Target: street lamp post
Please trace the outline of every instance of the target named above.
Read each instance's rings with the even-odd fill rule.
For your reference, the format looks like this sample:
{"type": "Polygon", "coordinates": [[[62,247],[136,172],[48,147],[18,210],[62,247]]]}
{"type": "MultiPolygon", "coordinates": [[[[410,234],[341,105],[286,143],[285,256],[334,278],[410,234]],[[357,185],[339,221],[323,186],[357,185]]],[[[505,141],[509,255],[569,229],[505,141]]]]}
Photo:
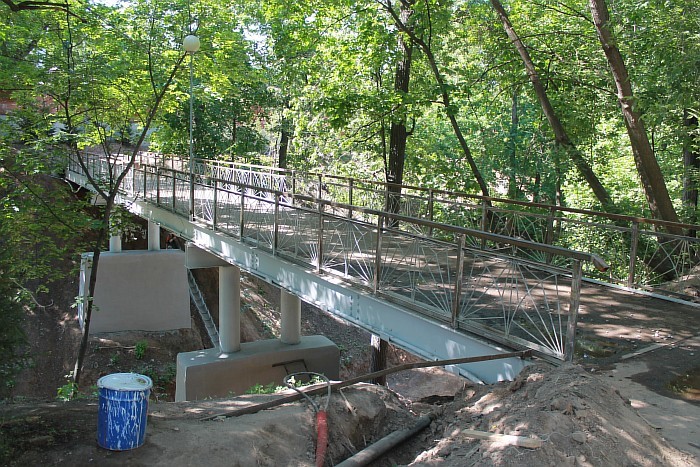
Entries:
{"type": "Polygon", "coordinates": [[[183,50],[190,55],[189,78],[189,102],[190,106],[189,115],[189,174],[190,196],[189,207],[190,219],[194,221],[194,172],[193,143],[193,121],[194,117],[193,108],[193,64],[194,54],[200,49],[200,41],[198,37],[190,34],[185,37],[183,41],[183,50]]]}

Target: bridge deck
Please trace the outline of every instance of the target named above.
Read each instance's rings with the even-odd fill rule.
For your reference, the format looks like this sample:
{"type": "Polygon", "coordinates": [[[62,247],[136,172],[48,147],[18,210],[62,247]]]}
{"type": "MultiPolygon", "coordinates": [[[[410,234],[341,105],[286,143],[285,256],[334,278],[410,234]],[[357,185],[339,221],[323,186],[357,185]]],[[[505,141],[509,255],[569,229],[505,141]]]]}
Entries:
{"type": "MultiPolygon", "coordinates": [[[[191,173],[144,161],[128,178],[120,201],[135,213],[160,224],[214,254],[296,294],[326,310],[358,324],[426,358],[451,358],[462,355],[493,352],[482,340],[510,347],[529,347],[550,358],[572,359],[580,295],[582,262],[605,263],[593,255],[540,244],[326,200],[304,194],[310,190],[289,192],[288,180],[260,171],[199,167],[191,173]],[[537,262],[511,253],[529,251],[532,257],[546,257],[551,261],[537,262]],[[499,248],[481,249],[486,241],[499,248]]],[[[118,170],[118,166],[96,158],[88,166],[93,174],[118,170]]],[[[80,166],[72,163],[69,175],[73,181],[85,185],[80,166]]],[[[503,379],[510,370],[501,370],[480,380],[503,379]]],[[[592,306],[584,297],[586,311],[592,306]]],[[[517,374],[517,363],[509,362],[517,374]]]]}

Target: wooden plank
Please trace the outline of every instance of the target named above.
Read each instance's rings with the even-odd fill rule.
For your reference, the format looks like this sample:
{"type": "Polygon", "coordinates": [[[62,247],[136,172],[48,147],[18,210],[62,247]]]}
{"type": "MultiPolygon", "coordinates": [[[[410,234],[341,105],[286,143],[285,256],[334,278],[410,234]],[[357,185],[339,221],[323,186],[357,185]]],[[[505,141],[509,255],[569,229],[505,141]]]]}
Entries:
{"type": "Polygon", "coordinates": [[[627,354],[621,357],[620,360],[624,360],[632,358],[655,350],[666,346],[672,343],[656,343],[649,346],[643,348],[634,352],[627,354]]]}
{"type": "Polygon", "coordinates": [[[691,337],[679,339],[670,342],[662,343],[655,343],[636,351],[622,356],[619,360],[626,360],[661,348],[682,343],[688,341],[689,344],[699,339],[700,335],[696,335],[691,337]]]}
{"type": "Polygon", "coordinates": [[[491,441],[497,442],[503,445],[510,445],[534,449],[540,448],[542,445],[542,440],[538,438],[531,438],[513,435],[507,435],[487,432],[474,430],[465,429],[460,431],[461,434],[469,437],[491,441]]]}

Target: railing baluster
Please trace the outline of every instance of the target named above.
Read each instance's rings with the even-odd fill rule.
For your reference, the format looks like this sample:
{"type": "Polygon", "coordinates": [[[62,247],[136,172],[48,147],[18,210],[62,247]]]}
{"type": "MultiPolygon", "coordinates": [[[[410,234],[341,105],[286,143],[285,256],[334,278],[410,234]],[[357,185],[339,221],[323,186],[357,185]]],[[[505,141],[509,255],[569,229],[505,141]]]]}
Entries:
{"type": "Polygon", "coordinates": [[[240,186],[241,194],[240,208],[239,225],[239,237],[242,242],[244,238],[244,221],[245,199],[245,186],[240,186]]]}
{"type": "MultiPolygon", "coordinates": [[[[432,223],[434,220],[434,190],[430,188],[429,193],[428,206],[427,210],[428,218],[432,223]]],[[[433,232],[433,226],[429,227],[429,236],[432,236],[433,232]]]]}
{"type": "Polygon", "coordinates": [[[175,213],[176,211],[176,196],[177,178],[177,174],[173,169],[172,174],[172,205],[172,212],[175,213]]]}
{"type": "Polygon", "coordinates": [[[212,223],[212,227],[215,232],[217,229],[218,204],[218,179],[214,177],[213,184],[213,190],[214,190],[213,194],[212,223]]]}
{"type": "MultiPolygon", "coordinates": [[[[544,239],[544,244],[550,245],[553,243],[554,235],[554,226],[555,208],[551,207],[548,214],[546,223],[544,239]]],[[[548,252],[545,256],[545,263],[550,264],[552,260],[552,254],[548,252]]]]}
{"type": "Polygon", "coordinates": [[[324,224],[323,215],[324,209],[324,205],[319,198],[318,203],[318,212],[319,220],[318,224],[317,247],[317,258],[316,273],[320,272],[323,260],[323,246],[324,224]]]}
{"type": "Polygon", "coordinates": [[[275,200],[274,209],[273,229],[272,250],[272,255],[275,256],[277,255],[278,242],[279,230],[279,213],[280,193],[275,191],[274,196],[274,202],[275,200]]]}
{"type": "Polygon", "coordinates": [[[582,277],[582,266],[580,260],[573,260],[572,265],[572,270],[570,296],[570,302],[567,326],[567,331],[564,355],[564,360],[569,362],[573,361],[575,349],[575,345],[577,322],[578,313],[580,301],[580,297],[582,277]]]}
{"type": "Polygon", "coordinates": [[[376,252],[375,250],[375,267],[373,285],[373,293],[376,295],[378,291],[381,271],[381,260],[382,236],[384,221],[384,216],[378,216],[377,227],[376,252]]]}
{"type": "Polygon", "coordinates": [[[452,317],[451,324],[454,329],[458,329],[458,323],[459,313],[461,309],[461,297],[464,268],[464,249],[466,245],[466,238],[465,234],[460,234],[459,238],[457,260],[457,268],[455,290],[452,311],[452,317]]]}
{"type": "MultiPolygon", "coordinates": [[[[482,205],[482,210],[481,229],[483,232],[487,232],[488,224],[488,204],[486,200],[482,200],[481,207],[482,205]]],[[[486,249],[486,239],[482,237],[481,244],[481,248],[482,250],[486,249]]]]}
{"type": "Polygon", "coordinates": [[[634,286],[634,282],[637,256],[639,237],[639,222],[635,220],[632,223],[631,234],[632,238],[631,239],[630,253],[629,268],[628,277],[627,284],[628,282],[628,287],[632,288],[634,286]]]}

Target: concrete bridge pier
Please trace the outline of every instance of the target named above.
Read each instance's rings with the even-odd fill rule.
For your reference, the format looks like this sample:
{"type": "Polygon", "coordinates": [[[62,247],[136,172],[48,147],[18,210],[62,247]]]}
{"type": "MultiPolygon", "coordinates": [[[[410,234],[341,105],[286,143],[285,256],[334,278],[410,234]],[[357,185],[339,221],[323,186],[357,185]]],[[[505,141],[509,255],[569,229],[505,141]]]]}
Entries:
{"type": "Polygon", "coordinates": [[[324,336],[301,336],[301,299],[288,291],[281,290],[281,334],[279,339],[269,339],[241,343],[240,328],[240,268],[225,261],[188,242],[186,250],[186,267],[191,269],[200,268],[219,267],[219,344],[217,348],[181,353],[177,355],[176,401],[193,400],[244,394],[255,386],[281,385],[283,378],[288,374],[301,371],[311,371],[324,374],[331,379],[339,378],[339,348],[324,336]]]}
{"type": "Polygon", "coordinates": [[[149,220],[148,223],[148,233],[147,231],[148,249],[150,251],[160,251],[160,226],[157,224],[149,220]]]}
{"type": "Polygon", "coordinates": [[[281,327],[281,331],[280,340],[285,344],[295,345],[301,343],[301,299],[298,297],[282,289],[280,299],[281,327]]]}
{"type": "Polygon", "coordinates": [[[240,322],[240,268],[233,266],[219,266],[219,346],[222,354],[227,354],[237,352],[241,350],[240,322]]]}
{"type": "Polygon", "coordinates": [[[109,248],[109,252],[114,253],[118,253],[122,251],[122,244],[121,231],[117,230],[115,225],[112,221],[110,215],[110,231],[109,248]]]}

